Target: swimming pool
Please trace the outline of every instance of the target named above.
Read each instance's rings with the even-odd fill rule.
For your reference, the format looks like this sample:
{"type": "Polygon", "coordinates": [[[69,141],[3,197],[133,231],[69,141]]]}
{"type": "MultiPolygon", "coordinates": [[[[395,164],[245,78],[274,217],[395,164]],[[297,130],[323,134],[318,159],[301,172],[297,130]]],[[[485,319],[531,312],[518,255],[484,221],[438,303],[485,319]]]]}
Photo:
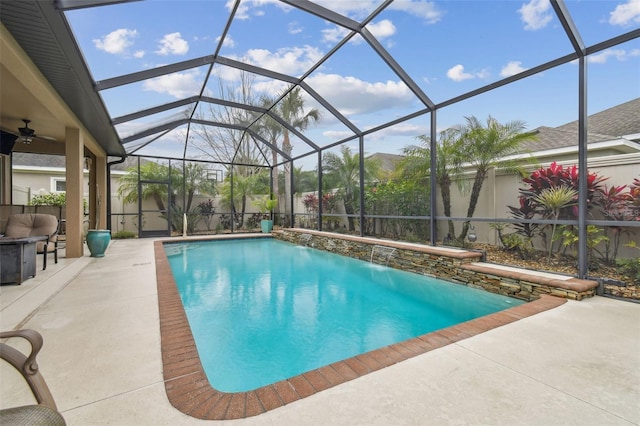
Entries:
{"type": "Polygon", "coordinates": [[[222,392],[236,392],[252,390],[348,358],[494,312],[520,305],[521,301],[415,274],[401,271],[321,251],[269,239],[249,239],[165,244],[165,249],[196,344],[203,367],[212,386],[222,392]]]}

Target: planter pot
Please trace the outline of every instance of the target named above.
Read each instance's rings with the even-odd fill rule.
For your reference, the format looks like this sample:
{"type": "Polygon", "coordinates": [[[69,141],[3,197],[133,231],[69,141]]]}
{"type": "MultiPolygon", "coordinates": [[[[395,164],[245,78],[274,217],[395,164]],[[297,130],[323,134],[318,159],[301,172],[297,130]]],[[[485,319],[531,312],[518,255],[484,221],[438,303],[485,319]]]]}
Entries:
{"type": "Polygon", "coordinates": [[[107,248],[110,242],[111,238],[111,231],[104,229],[93,229],[87,231],[86,239],[87,245],[91,254],[91,257],[104,257],[107,248]]]}
{"type": "Polygon", "coordinates": [[[273,228],[273,220],[261,220],[261,228],[263,233],[270,233],[273,228]]]}

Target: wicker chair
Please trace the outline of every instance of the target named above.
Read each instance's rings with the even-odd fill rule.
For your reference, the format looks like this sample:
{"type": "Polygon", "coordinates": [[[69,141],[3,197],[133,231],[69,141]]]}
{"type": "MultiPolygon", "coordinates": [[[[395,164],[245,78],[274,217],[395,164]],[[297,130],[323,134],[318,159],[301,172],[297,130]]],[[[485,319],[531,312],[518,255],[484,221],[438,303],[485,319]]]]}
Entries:
{"type": "Polygon", "coordinates": [[[42,335],[33,330],[18,330],[16,331],[0,332],[0,340],[12,337],[19,337],[27,340],[31,345],[31,353],[27,356],[18,350],[5,343],[0,343],[0,357],[21,373],[29,386],[38,404],[7,408],[0,410],[0,425],[26,425],[35,426],[42,425],[65,426],[66,422],[58,411],[53,398],[38,368],[36,361],[36,356],[42,347],[43,343],[42,335]]]}
{"type": "Polygon", "coordinates": [[[5,237],[18,237],[16,238],[35,236],[47,236],[48,240],[36,242],[36,249],[38,254],[43,253],[43,270],[45,270],[47,265],[47,253],[53,253],[55,263],[58,263],[58,234],[59,222],[56,216],[48,214],[38,213],[22,213],[20,214],[14,214],[10,216],[7,222],[5,233],[5,237]]]}

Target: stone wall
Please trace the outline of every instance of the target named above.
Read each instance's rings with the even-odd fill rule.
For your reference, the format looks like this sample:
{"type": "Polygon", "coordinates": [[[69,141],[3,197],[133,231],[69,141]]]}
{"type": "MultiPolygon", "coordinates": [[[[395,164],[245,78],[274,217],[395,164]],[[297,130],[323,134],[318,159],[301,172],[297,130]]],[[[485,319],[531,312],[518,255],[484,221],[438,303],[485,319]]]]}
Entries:
{"type": "Polygon", "coordinates": [[[456,283],[528,301],[535,300],[545,294],[576,300],[594,296],[598,282],[548,274],[540,274],[535,271],[519,270],[515,268],[501,269],[496,265],[481,262],[483,254],[479,252],[443,247],[437,247],[408,243],[302,229],[287,229],[273,232],[274,238],[296,244],[303,245],[366,261],[387,265],[394,268],[442,279],[456,283]]]}

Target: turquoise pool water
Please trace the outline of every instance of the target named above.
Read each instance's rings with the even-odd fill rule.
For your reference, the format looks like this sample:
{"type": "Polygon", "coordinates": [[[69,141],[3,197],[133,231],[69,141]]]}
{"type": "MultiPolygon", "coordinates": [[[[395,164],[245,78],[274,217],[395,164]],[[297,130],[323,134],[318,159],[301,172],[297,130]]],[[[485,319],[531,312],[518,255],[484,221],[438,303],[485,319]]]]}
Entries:
{"type": "Polygon", "coordinates": [[[249,391],[347,358],[524,303],[518,300],[493,294],[440,280],[377,265],[322,251],[270,239],[239,239],[213,241],[164,244],[169,261],[196,343],[203,367],[212,386],[220,391],[231,392],[249,391]]]}

